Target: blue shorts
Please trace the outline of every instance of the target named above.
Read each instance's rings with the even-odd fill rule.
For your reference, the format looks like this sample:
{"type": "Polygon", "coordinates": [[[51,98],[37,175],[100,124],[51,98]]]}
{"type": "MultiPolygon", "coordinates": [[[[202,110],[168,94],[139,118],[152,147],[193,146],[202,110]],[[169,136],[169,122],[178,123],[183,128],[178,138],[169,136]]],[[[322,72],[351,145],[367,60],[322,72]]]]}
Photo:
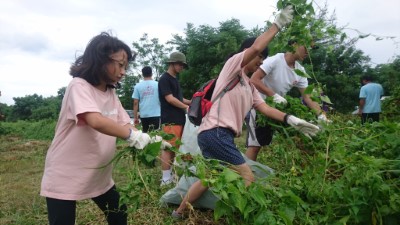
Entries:
{"type": "Polygon", "coordinates": [[[237,148],[234,142],[234,132],[227,128],[218,127],[212,129],[201,132],[198,136],[198,144],[202,152],[202,154],[205,158],[216,159],[229,163],[233,165],[240,165],[246,163],[241,153],[237,148]]]}

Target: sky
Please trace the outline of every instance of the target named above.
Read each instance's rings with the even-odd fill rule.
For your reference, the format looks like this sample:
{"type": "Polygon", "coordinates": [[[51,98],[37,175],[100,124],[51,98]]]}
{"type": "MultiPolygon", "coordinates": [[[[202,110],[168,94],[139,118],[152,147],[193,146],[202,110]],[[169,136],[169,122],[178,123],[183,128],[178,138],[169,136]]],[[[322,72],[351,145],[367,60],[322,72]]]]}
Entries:
{"type": "MultiPolygon", "coordinates": [[[[76,56],[82,54],[86,45],[91,38],[103,31],[109,31],[130,46],[133,41],[137,41],[146,33],[152,38],[158,38],[162,44],[171,39],[173,34],[183,34],[187,24],[191,22],[194,26],[207,25],[218,27],[219,23],[234,18],[239,19],[241,24],[249,29],[258,26],[262,28],[267,20],[274,21],[272,14],[275,10],[277,0],[174,0],[170,1],[158,0],[137,1],[127,0],[16,0],[0,0],[0,102],[9,105],[14,104],[13,97],[24,97],[28,95],[38,94],[44,97],[56,96],[59,89],[67,86],[72,78],[69,74],[69,68],[76,56]]],[[[345,31],[348,35],[353,36],[357,34],[354,30],[384,37],[392,36],[396,38],[378,41],[372,36],[360,40],[356,46],[371,58],[372,64],[390,63],[396,55],[400,55],[400,0],[314,0],[321,8],[326,2],[330,13],[335,12],[338,26],[344,26],[349,27],[345,31]]]]}

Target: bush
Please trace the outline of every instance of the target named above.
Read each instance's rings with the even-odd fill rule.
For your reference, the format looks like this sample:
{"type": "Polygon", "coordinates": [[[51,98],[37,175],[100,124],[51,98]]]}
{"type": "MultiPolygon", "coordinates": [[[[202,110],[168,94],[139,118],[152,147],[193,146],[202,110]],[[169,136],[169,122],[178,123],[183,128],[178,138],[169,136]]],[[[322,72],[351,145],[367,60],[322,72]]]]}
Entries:
{"type": "Polygon", "coordinates": [[[4,122],[0,123],[0,135],[14,135],[23,137],[25,139],[47,140],[51,140],[54,137],[56,122],[57,121],[49,119],[41,120],[36,122],[24,121],[20,120],[16,122],[4,122]]]}

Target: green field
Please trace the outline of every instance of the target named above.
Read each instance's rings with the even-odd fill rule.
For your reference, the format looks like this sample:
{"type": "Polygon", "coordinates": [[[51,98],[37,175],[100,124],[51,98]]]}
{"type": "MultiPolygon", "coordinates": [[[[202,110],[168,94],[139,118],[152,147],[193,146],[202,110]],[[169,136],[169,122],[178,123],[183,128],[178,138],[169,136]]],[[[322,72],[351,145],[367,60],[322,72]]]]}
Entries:
{"type": "MultiPolygon", "coordinates": [[[[170,218],[170,214],[174,207],[167,208],[159,206],[159,199],[168,190],[159,188],[160,169],[158,160],[154,166],[143,166],[143,159],[124,155],[115,167],[114,178],[118,187],[123,189],[124,197],[130,207],[129,224],[397,224],[400,219],[400,183],[399,179],[400,169],[400,124],[388,121],[360,126],[358,117],[346,117],[338,115],[330,117],[334,122],[327,126],[311,141],[293,130],[287,129],[277,132],[272,145],[263,149],[258,160],[276,170],[276,174],[245,189],[241,180],[223,173],[215,174],[213,166],[200,160],[196,165],[203,165],[203,173],[197,174],[206,182],[213,183],[215,193],[223,197],[215,212],[208,210],[190,210],[185,221],[175,221],[170,218]]],[[[33,130],[35,134],[46,132],[37,128],[38,124],[51,133],[50,129],[41,123],[31,123],[33,127],[29,128],[28,122],[22,123],[2,123],[0,128],[9,132],[0,138],[0,224],[47,224],[45,199],[39,195],[40,185],[46,152],[51,140],[40,140],[28,137],[30,132],[21,132],[17,135],[11,131],[21,131],[21,125],[27,130],[33,130]]],[[[89,200],[78,202],[77,217],[76,224],[106,224],[101,211],[89,200]]],[[[240,149],[244,152],[244,136],[236,140],[240,149]]],[[[127,150],[125,143],[118,142],[118,152],[123,152],[127,150]]]]}

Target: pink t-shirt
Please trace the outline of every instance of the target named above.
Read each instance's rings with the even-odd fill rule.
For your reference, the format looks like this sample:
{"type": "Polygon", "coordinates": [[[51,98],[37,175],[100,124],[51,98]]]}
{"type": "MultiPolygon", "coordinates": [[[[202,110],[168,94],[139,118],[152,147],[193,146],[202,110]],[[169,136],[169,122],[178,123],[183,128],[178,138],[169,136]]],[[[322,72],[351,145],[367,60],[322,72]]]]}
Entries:
{"type": "Polygon", "coordinates": [[[52,198],[67,200],[79,200],[91,198],[101,195],[110,189],[114,184],[112,177],[112,165],[102,168],[113,159],[116,148],[116,137],[103,134],[88,126],[85,121],[78,119],[77,115],[88,112],[98,112],[122,125],[128,124],[130,119],[116,95],[114,90],[109,89],[105,92],[100,91],[83,79],[79,78],[74,78],[70,83],[65,93],[59,118],[56,128],[55,136],[49,149],[46,157],[44,173],[42,180],[40,195],[52,198]]]}
{"type": "Polygon", "coordinates": [[[198,132],[211,129],[217,127],[221,127],[228,128],[235,132],[236,136],[241,136],[243,122],[246,115],[252,107],[256,107],[260,104],[264,103],[264,101],[260,96],[258,91],[250,82],[249,78],[242,70],[241,65],[244,55],[244,51],[237,54],[228,59],[219,75],[213,94],[212,98],[216,97],[239,73],[241,77],[241,80],[233,89],[229,91],[221,98],[214,102],[208,114],[203,119],[198,132]]]}

